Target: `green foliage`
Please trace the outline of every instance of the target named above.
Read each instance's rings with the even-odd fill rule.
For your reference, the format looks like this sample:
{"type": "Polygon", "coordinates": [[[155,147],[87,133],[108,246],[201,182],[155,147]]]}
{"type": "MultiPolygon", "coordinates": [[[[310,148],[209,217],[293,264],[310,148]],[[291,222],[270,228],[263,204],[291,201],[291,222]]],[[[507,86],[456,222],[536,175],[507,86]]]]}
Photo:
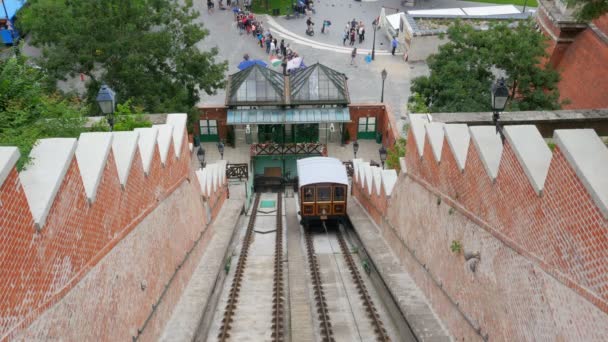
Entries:
{"type": "Polygon", "coordinates": [[[197,125],[199,121],[200,117],[200,112],[197,106],[194,106],[190,108],[190,109],[187,113],[187,130],[189,134],[193,134],[195,125],[197,125]]]}
{"type": "Polygon", "coordinates": [[[149,0],[62,1],[50,0],[30,0],[19,16],[21,28],[31,34],[33,45],[42,48],[43,52],[40,64],[49,73],[51,84],[59,80],[82,73],[89,76],[86,98],[90,108],[99,112],[94,100],[101,84],[106,82],[117,94],[118,101],[132,98],[135,105],[142,106],[148,112],[185,112],[199,101],[199,90],[211,94],[223,86],[223,74],[226,69],[226,63],[215,64],[218,50],[200,51],[197,45],[209,34],[198,21],[198,13],[192,9],[192,1],[149,0]]]}
{"type": "Polygon", "coordinates": [[[578,20],[586,22],[593,20],[608,12],[608,0],[566,0],[569,7],[579,6],[575,11],[575,15],[578,20]]]}
{"type": "Polygon", "coordinates": [[[388,169],[395,169],[399,174],[400,168],[399,158],[405,156],[406,148],[406,140],[403,138],[399,138],[395,143],[395,144],[388,149],[386,164],[388,169]]]}
{"type": "Polygon", "coordinates": [[[21,170],[28,164],[30,151],[38,139],[56,137],[76,137],[84,130],[83,126],[84,122],[82,106],[74,99],[65,98],[48,90],[45,76],[38,70],[28,65],[25,57],[11,58],[4,61],[0,60],[0,145],[9,146],[18,146],[21,156],[16,167],[21,170]]]}
{"type": "Polygon", "coordinates": [[[457,254],[461,252],[462,250],[462,245],[460,241],[458,240],[453,240],[450,246],[450,248],[452,252],[457,254]]]}
{"type": "Polygon", "coordinates": [[[449,42],[441,47],[438,54],[429,57],[428,64],[431,71],[430,75],[414,79],[411,86],[412,96],[409,101],[409,107],[423,110],[425,105],[429,112],[464,112],[491,111],[490,90],[495,78],[492,70],[501,70],[506,76],[506,83],[510,89],[511,98],[507,110],[554,110],[560,107],[557,85],[560,75],[545,62],[547,38],[541,33],[534,29],[532,20],[520,22],[516,27],[510,27],[504,23],[493,24],[488,30],[477,30],[458,21],[448,29],[449,42]]]}
{"type": "Polygon", "coordinates": [[[425,103],[425,98],[419,93],[413,93],[411,97],[409,98],[407,106],[408,112],[413,113],[425,113],[429,112],[428,106],[425,103]]]}
{"type": "MultiPolygon", "coordinates": [[[[132,100],[130,99],[122,104],[118,104],[115,112],[114,113],[114,131],[131,131],[136,128],[147,127],[151,127],[152,123],[150,120],[146,119],[143,113],[143,108],[132,104],[132,100]]],[[[92,125],[92,131],[109,131],[109,126],[107,120],[101,120],[92,125]]]]}

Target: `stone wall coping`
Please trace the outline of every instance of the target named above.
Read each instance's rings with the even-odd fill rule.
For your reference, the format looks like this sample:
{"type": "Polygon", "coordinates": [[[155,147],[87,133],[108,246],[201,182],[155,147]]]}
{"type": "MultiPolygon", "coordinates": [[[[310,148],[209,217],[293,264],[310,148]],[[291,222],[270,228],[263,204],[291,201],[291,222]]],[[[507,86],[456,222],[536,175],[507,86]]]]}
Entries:
{"type": "Polygon", "coordinates": [[[139,133],[132,131],[125,131],[123,132],[114,132],[113,134],[112,149],[117,169],[119,180],[123,189],[125,188],[138,145],[139,133]]]}
{"type": "Polygon", "coordinates": [[[99,186],[112,144],[113,137],[111,132],[88,132],[80,135],[75,153],[84,187],[89,203],[93,203],[95,200],[98,186],[99,186]]]}
{"type": "Polygon", "coordinates": [[[398,177],[396,170],[390,169],[388,170],[382,170],[382,182],[384,186],[384,190],[386,195],[389,196],[391,195],[397,181],[398,177]]]}
{"type": "Polygon", "coordinates": [[[449,146],[452,151],[460,171],[463,171],[466,163],[467,155],[470,143],[470,135],[468,127],[466,124],[448,124],[444,126],[445,136],[449,146]]]}
{"type": "MultiPolygon", "coordinates": [[[[524,124],[561,121],[585,121],[590,119],[599,120],[604,120],[608,121],[608,108],[603,109],[575,110],[539,111],[526,111],[504,112],[500,114],[500,121],[504,123],[519,123],[524,124]]],[[[433,113],[432,116],[434,122],[455,123],[486,123],[490,124],[492,121],[492,112],[462,112],[460,113],[433,113]]],[[[420,117],[426,114],[418,114],[414,113],[409,116],[420,117]]]]}
{"type": "Polygon", "coordinates": [[[134,131],[139,133],[138,145],[140,150],[140,154],[142,159],[143,168],[146,175],[148,175],[150,171],[150,168],[156,146],[156,144],[158,133],[158,127],[153,126],[149,128],[136,128],[134,131]]]}
{"type": "Polygon", "coordinates": [[[523,125],[521,126],[504,126],[504,132],[505,136],[523,168],[525,173],[537,194],[541,194],[551,161],[552,157],[551,151],[535,126],[531,125],[523,125]]]}
{"type": "Polygon", "coordinates": [[[24,171],[19,174],[20,180],[37,229],[40,230],[44,225],[53,202],[61,185],[75,153],[77,142],[76,138],[52,138],[39,140],[30,153],[31,162],[24,171]]]}
{"type": "Polygon", "coordinates": [[[173,126],[173,136],[174,150],[178,159],[180,158],[183,139],[186,130],[187,118],[187,114],[179,113],[168,114],[166,123],[173,126]]]}
{"type": "Polygon", "coordinates": [[[373,181],[373,187],[376,191],[376,195],[381,195],[382,189],[382,169],[381,169],[377,167],[370,167],[371,171],[372,171],[373,181]]]}
{"type": "MultiPolygon", "coordinates": [[[[370,162],[366,162],[359,158],[353,160],[353,167],[354,171],[353,180],[353,184],[357,181],[370,196],[375,189],[377,195],[380,196],[383,188],[386,196],[390,196],[397,181],[398,175],[396,170],[384,170],[379,167],[370,165],[370,162]]],[[[402,172],[405,172],[405,162],[404,158],[400,158],[400,163],[402,166],[402,172]]]]}
{"type": "Polygon", "coordinates": [[[444,123],[436,122],[432,122],[425,124],[425,128],[428,135],[430,145],[434,155],[436,161],[439,162],[441,161],[441,153],[443,145],[444,135],[445,134],[444,129],[444,123]]]}
{"type": "Polygon", "coordinates": [[[486,171],[493,181],[497,176],[503,149],[502,141],[499,135],[496,131],[496,128],[492,126],[474,126],[468,128],[474,144],[479,153],[480,158],[486,171]]]}
{"type": "Polygon", "coordinates": [[[581,181],[584,185],[598,207],[606,218],[608,218],[608,150],[602,141],[592,129],[576,129],[572,130],[556,130],[554,134],[554,139],[557,145],[576,173],[581,181]]]}
{"type": "Polygon", "coordinates": [[[173,126],[168,124],[164,124],[160,125],[152,125],[158,129],[158,135],[157,139],[160,155],[161,161],[163,165],[166,165],[166,162],[169,150],[170,145],[172,141],[173,133],[173,126]]]}
{"type": "Polygon", "coordinates": [[[20,157],[20,153],[18,148],[10,146],[8,147],[0,146],[0,186],[4,185],[4,182],[12,170],[15,166],[20,157]]]}
{"type": "Polygon", "coordinates": [[[429,122],[426,118],[426,115],[422,114],[409,114],[410,122],[410,126],[412,130],[416,143],[420,157],[424,156],[423,155],[424,149],[424,142],[426,129],[425,128],[425,124],[429,122]]]}

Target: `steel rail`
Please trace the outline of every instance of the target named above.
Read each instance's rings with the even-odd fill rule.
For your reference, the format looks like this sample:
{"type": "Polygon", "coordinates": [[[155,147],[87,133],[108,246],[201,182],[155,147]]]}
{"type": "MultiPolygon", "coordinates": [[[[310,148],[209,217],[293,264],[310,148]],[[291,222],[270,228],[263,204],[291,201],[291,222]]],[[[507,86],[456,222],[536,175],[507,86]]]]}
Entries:
{"type": "Polygon", "coordinates": [[[274,265],[273,294],[272,333],[271,337],[273,342],[281,342],[285,341],[284,326],[284,302],[283,269],[283,245],[282,200],[282,192],[277,193],[276,220],[275,246],[274,265]]]}

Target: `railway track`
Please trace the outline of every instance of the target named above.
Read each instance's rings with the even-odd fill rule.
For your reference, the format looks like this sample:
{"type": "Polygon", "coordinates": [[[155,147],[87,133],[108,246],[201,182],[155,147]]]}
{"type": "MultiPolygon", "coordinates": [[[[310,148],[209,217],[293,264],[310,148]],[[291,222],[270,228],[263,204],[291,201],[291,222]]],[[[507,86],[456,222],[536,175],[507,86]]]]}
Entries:
{"type": "Polygon", "coordinates": [[[315,252],[312,236],[309,231],[305,228],[305,240],[310,270],[310,273],[313,284],[313,288],[315,303],[317,310],[322,341],[325,342],[335,342],[328,308],[323,287],[319,266],[315,252]]]}
{"type": "Polygon", "coordinates": [[[238,299],[241,287],[241,283],[246,265],[249,247],[251,243],[251,239],[256,219],[258,206],[260,201],[260,193],[257,193],[254,202],[242,246],[241,252],[238,260],[234,277],[231,285],[227,303],[225,309],[221,327],[218,336],[218,340],[222,342],[227,341],[230,337],[230,331],[232,327],[233,319],[238,303],[238,299]]]}
{"type": "Polygon", "coordinates": [[[391,341],[389,336],[381,320],[376,308],[363,280],[345,240],[340,230],[337,230],[337,236],[341,251],[347,263],[350,273],[365,307],[366,312],[374,331],[377,341],[387,342],[391,341]]]}
{"type": "Polygon", "coordinates": [[[280,191],[277,196],[275,245],[274,262],[273,297],[272,320],[272,333],[271,337],[273,342],[281,342],[285,341],[284,326],[284,296],[283,263],[283,235],[282,212],[282,195],[280,191]]]}

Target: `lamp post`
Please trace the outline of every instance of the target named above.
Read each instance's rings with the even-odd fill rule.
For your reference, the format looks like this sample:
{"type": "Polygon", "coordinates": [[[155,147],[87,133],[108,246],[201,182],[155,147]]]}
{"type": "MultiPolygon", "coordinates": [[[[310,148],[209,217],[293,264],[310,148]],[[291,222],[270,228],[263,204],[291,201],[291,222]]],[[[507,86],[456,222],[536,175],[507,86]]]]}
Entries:
{"type": "Polygon", "coordinates": [[[383,170],[384,168],[385,162],[387,158],[387,151],[383,144],[379,150],[379,153],[382,166],[383,170]]]}
{"type": "Polygon", "coordinates": [[[15,57],[18,57],[19,55],[18,42],[17,44],[16,39],[11,21],[8,15],[8,12],[4,1],[0,0],[2,3],[7,23],[8,27],[6,28],[8,29],[11,36],[12,42],[14,49],[15,57]]]}
{"type": "Polygon", "coordinates": [[[524,4],[523,8],[522,13],[525,13],[527,5],[527,0],[525,0],[524,3],[524,4]]]}
{"type": "Polygon", "coordinates": [[[359,148],[359,144],[357,140],[355,140],[355,142],[353,144],[354,159],[356,159],[356,156],[359,148]]]}
{"type": "Polygon", "coordinates": [[[501,77],[492,87],[491,92],[491,103],[493,111],[493,121],[496,127],[496,131],[500,136],[503,142],[505,138],[502,129],[499,122],[499,118],[500,112],[504,111],[509,95],[509,91],[505,84],[505,80],[501,77]]]}
{"type": "Polygon", "coordinates": [[[373,39],[372,56],[372,60],[375,60],[375,43],[376,33],[378,26],[378,18],[376,18],[372,23],[374,35],[373,33],[373,39]]]}
{"type": "Polygon", "coordinates": [[[381,103],[383,103],[384,91],[384,87],[385,81],[387,77],[387,73],[386,69],[383,69],[381,73],[382,81],[382,86],[381,99],[381,103]]]}
{"type": "Polygon", "coordinates": [[[199,147],[197,151],[197,160],[198,158],[200,165],[201,163],[201,168],[204,168],[205,164],[205,150],[201,147],[203,146],[199,146],[199,147]]]}
{"type": "Polygon", "coordinates": [[[223,160],[224,150],[225,145],[224,144],[221,140],[217,145],[219,153],[220,153],[221,157],[222,161],[223,160]]]}
{"type": "Polygon", "coordinates": [[[103,84],[100,89],[97,96],[96,101],[99,105],[103,114],[107,116],[107,120],[110,127],[110,131],[113,131],[114,123],[113,113],[115,106],[115,95],[114,91],[105,84],[103,84]]]}

